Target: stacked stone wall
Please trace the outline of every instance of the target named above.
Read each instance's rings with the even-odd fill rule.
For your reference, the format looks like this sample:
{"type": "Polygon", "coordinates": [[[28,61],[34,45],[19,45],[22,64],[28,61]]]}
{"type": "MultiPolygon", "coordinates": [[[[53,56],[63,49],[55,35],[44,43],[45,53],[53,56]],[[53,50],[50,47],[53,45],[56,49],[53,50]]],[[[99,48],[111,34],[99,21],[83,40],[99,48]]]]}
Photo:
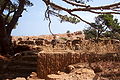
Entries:
{"type": "Polygon", "coordinates": [[[75,52],[77,53],[73,52],[42,52],[38,54],[37,67],[37,69],[38,77],[42,78],[46,78],[48,74],[54,74],[58,72],[58,71],[67,72],[66,69],[67,66],[73,64],[79,63],[82,62],[82,63],[86,62],[90,63],[99,61],[103,60],[101,61],[120,61],[120,53],[109,53],[103,54],[87,53],[79,53],[75,52]]]}

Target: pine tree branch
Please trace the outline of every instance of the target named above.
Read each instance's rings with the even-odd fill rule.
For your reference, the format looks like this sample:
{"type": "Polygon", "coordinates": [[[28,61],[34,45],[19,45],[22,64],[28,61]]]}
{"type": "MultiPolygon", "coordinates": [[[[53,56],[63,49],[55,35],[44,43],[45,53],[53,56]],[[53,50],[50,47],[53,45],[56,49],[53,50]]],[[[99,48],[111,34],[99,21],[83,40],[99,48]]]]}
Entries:
{"type": "Polygon", "coordinates": [[[99,12],[93,11],[89,11],[89,12],[97,14],[120,14],[120,12],[101,12],[103,11],[99,12]]]}
{"type": "Polygon", "coordinates": [[[73,5],[71,6],[83,7],[89,7],[87,6],[84,4],[83,4],[72,2],[68,0],[61,0],[67,3],[73,5]]]}
{"type": "Polygon", "coordinates": [[[85,20],[84,20],[76,14],[71,13],[73,12],[77,12],[75,11],[80,12],[88,12],[96,14],[120,14],[120,12],[119,12],[114,9],[119,9],[120,7],[120,2],[108,5],[102,6],[92,7],[88,5],[88,6],[76,3],[66,0],[61,0],[69,4],[76,6],[78,6],[78,7],[70,9],[69,7],[69,9],[63,6],[61,6],[55,3],[51,2],[49,1],[51,0],[42,0],[45,2],[46,6],[50,6],[50,7],[55,9],[56,10],[61,10],[66,12],[73,16],[74,16],[78,18],[82,21],[90,25],[92,24],[90,23],[85,20]]]}
{"type": "Polygon", "coordinates": [[[70,12],[69,14],[76,17],[82,21],[90,25],[93,25],[91,23],[83,19],[79,16],[70,12]]]}

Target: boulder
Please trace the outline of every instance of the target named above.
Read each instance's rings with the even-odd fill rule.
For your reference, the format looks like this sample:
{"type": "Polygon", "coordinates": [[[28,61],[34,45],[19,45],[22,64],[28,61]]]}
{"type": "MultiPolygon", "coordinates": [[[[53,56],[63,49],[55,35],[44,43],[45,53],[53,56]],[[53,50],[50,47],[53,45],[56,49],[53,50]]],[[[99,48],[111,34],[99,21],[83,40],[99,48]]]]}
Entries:
{"type": "Polygon", "coordinates": [[[79,68],[81,69],[76,69],[69,73],[70,74],[64,74],[66,73],[62,74],[57,75],[59,74],[52,74],[48,75],[46,80],[93,80],[93,79],[95,76],[95,74],[93,70],[91,69],[83,68],[79,68]]]}

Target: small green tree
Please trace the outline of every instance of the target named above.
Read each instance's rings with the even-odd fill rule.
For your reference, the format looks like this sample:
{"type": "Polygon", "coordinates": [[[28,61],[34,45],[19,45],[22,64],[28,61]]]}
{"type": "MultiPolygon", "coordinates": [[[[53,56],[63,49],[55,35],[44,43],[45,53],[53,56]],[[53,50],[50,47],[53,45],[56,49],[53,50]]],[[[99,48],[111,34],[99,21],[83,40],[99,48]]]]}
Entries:
{"type": "Polygon", "coordinates": [[[67,30],[66,33],[70,33],[70,30],[67,30]]]}
{"type": "Polygon", "coordinates": [[[85,35],[86,35],[85,38],[88,39],[95,39],[97,37],[97,33],[95,29],[91,27],[87,27],[89,28],[83,30],[85,35]]]}
{"type": "Polygon", "coordinates": [[[99,20],[97,21],[102,21],[102,23],[104,26],[105,28],[106,26],[105,33],[108,33],[109,31],[110,36],[111,34],[110,38],[118,38],[120,33],[120,24],[119,26],[120,22],[119,24],[118,19],[114,18],[114,16],[110,14],[105,14],[97,16],[99,17],[99,20]]]}
{"type": "MultiPolygon", "coordinates": [[[[114,20],[114,16],[110,14],[104,14],[100,15],[99,14],[96,18],[95,16],[95,23],[92,23],[92,24],[89,29],[83,31],[87,31],[85,33],[89,33],[89,35],[91,34],[91,37],[92,36],[96,38],[97,39],[98,39],[103,36],[113,38],[118,38],[120,33],[120,24],[119,26],[120,22],[119,24],[118,19],[115,18],[114,20]],[[92,34],[91,33],[95,33],[97,34],[92,34]]],[[[88,34],[85,34],[87,35],[88,35],[88,34]]]]}

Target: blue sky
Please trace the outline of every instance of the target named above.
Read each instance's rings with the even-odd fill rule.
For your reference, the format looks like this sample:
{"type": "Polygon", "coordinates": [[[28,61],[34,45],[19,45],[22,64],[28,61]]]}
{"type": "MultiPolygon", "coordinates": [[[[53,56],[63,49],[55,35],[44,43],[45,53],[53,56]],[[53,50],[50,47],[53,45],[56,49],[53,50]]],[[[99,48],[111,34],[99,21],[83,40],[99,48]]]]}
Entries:
{"type": "MultiPolygon", "coordinates": [[[[19,19],[17,28],[12,31],[12,35],[15,36],[34,36],[43,35],[50,34],[48,27],[48,25],[49,21],[45,20],[44,19],[44,15],[46,7],[42,0],[31,0],[29,1],[33,2],[34,6],[32,7],[28,7],[27,10],[29,12],[25,12],[21,15],[24,15],[19,19]]],[[[68,22],[66,22],[60,23],[60,19],[53,16],[50,18],[52,19],[51,28],[53,33],[64,33],[68,30],[70,30],[72,32],[80,30],[82,30],[88,26],[88,25],[82,22],[81,22],[77,24],[72,24],[68,22]]],[[[111,3],[120,1],[120,0],[93,0],[93,2],[87,3],[92,5],[95,6],[102,5],[111,3]]],[[[97,16],[97,15],[84,12],[78,14],[84,19],[91,22],[94,22],[94,17],[97,16]]],[[[60,5],[64,5],[59,1],[61,0],[52,0],[55,1],[59,2],[60,5]]],[[[119,15],[115,15],[115,17],[119,19],[119,15]]]]}

